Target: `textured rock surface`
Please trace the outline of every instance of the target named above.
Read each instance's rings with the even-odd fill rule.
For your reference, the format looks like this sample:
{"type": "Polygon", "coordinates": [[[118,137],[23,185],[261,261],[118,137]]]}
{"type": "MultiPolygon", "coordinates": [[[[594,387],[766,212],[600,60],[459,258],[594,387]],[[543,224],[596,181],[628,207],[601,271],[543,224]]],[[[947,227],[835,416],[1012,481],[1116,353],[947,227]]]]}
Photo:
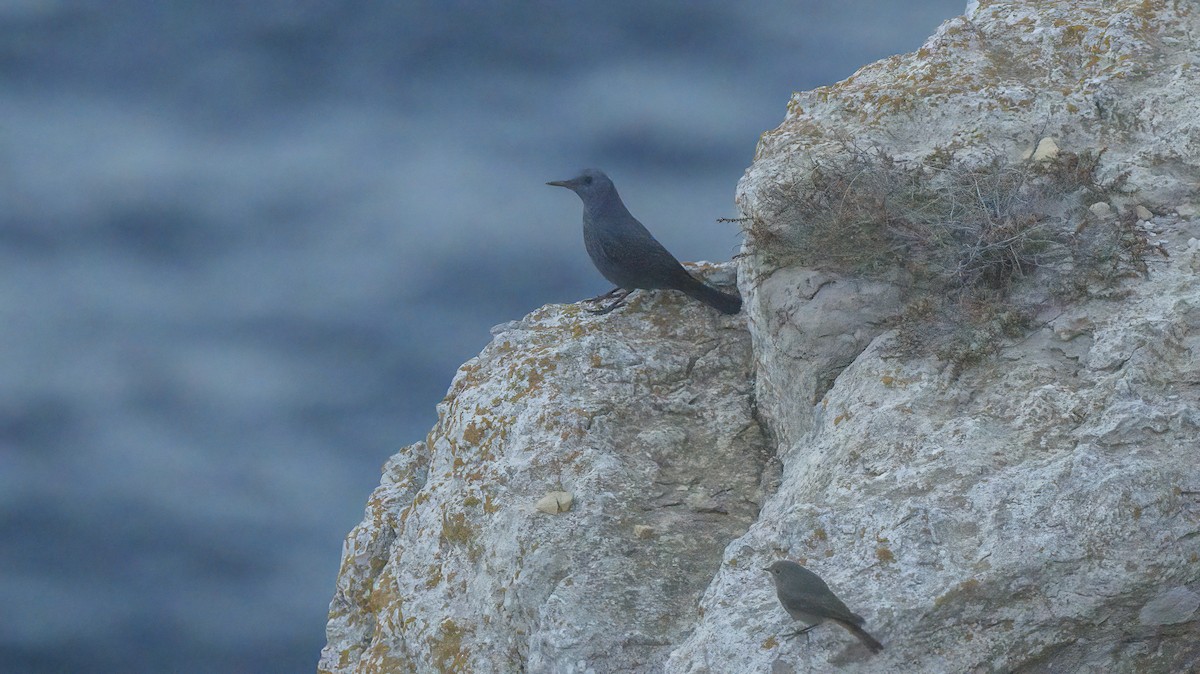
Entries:
{"type": "Polygon", "coordinates": [[[698,598],[719,565],[724,546],[746,529],[758,512],[765,443],[751,413],[752,377],[749,338],[740,317],[727,318],[673,291],[635,295],[629,306],[603,318],[586,314],[576,305],[545,307],[522,320],[498,327],[493,342],[459,371],[427,441],[403,449],[385,467],[383,483],[371,497],[365,520],[348,536],[320,669],[326,672],[406,671],[541,672],[648,671],[660,666],[672,646],[682,640],[696,618],[698,598]],[[571,492],[571,509],[551,516],[534,508],[549,491],[571,492]]]}
{"type": "Polygon", "coordinates": [[[791,181],[811,168],[804,156],[834,151],[845,137],[864,146],[879,144],[892,149],[898,157],[922,157],[939,148],[984,154],[1002,153],[1015,160],[1034,150],[1042,138],[1051,137],[1064,150],[1105,147],[1143,190],[1143,198],[1170,203],[1194,198],[1196,172],[1200,165],[1200,81],[1197,45],[1200,41],[1200,6],[1184,0],[1082,0],[1054,2],[980,0],[969,4],[966,15],[945,22],[917,53],[896,56],[868,65],[840,83],[793,95],[784,124],[763,136],[754,163],[740,187],[740,200],[748,209],[761,209],[760,189],[791,181]]]}
{"type": "MultiPolygon", "coordinates": [[[[1110,177],[1127,170],[1138,191],[1128,206],[1150,205],[1187,215],[1197,200],[1200,163],[1200,6],[1186,2],[1092,0],[1088,2],[971,2],[967,15],[945,22],[918,52],[875,62],[835,85],[794,94],[783,125],[764,135],[736,196],[741,209],[770,230],[791,227],[796,215],[787,185],[804,184],[817,159],[844,154],[846,142],[861,148],[882,148],[898,159],[917,159],[951,149],[958,156],[1025,158],[1047,139],[1066,151],[1105,151],[1102,173],[1110,177]]],[[[898,293],[884,284],[847,279],[800,267],[780,268],[747,255],[740,274],[758,361],[760,403],[786,447],[808,432],[809,415],[790,413],[796,398],[819,397],[839,372],[880,332],[879,321],[898,310],[898,293]]]]}
{"type": "Polygon", "coordinates": [[[979,2],[941,28],[920,51],[867,66],[843,83],[795,95],[783,125],[765,135],[738,192],[738,205],[767,229],[795,226],[796,206],[780,200],[822,158],[852,142],[914,159],[948,148],[963,156],[1024,158],[1035,152],[1100,150],[1108,177],[1128,169],[1134,191],[1106,205],[1104,218],[1132,212],[1170,253],[1108,297],[1047,309],[1036,329],[960,375],[933,358],[895,358],[886,324],[902,302],[897,285],[774,263],[750,249],[738,261],[745,314],[728,319],[672,293],[645,294],[611,317],[594,318],[573,307],[547,307],[501,329],[492,344],[459,372],[428,439],[393,456],[362,523],[347,540],[321,671],[638,672],[1003,672],[1167,672],[1200,670],[1200,166],[1200,10],[1194,2],[1065,0],[1058,2],[979,2]],[[823,576],[887,649],[874,658],[843,631],[827,625],[798,640],[781,638],[792,626],[761,567],[786,555],[823,576]],[[534,508],[539,499],[560,489],[573,495],[571,510],[550,515],[534,508]]]}
{"type": "MultiPolygon", "coordinates": [[[[705,616],[673,656],[667,671],[826,671],[834,665],[852,670],[950,672],[973,671],[1194,671],[1200,664],[1200,615],[1196,611],[1200,579],[1200,294],[1196,282],[1200,248],[1186,239],[1200,235],[1200,223],[1171,220],[1160,225],[1175,257],[1152,268],[1151,279],[1131,284],[1127,299],[1082,303],[986,364],[955,378],[934,360],[906,361],[885,357],[888,334],[881,335],[844,371],[816,406],[806,409],[809,430],[779,452],[785,468],[779,491],[769,498],[756,525],[728,548],[724,564],[702,602],[705,616]],[[823,576],[888,649],[874,658],[835,627],[815,630],[809,642],[779,639],[789,624],[760,568],[779,555],[798,559],[823,576]]],[[[807,381],[812,364],[799,358],[790,369],[775,360],[777,382],[807,381]]],[[[799,307],[797,321],[818,320],[799,307]]]]}
{"type": "Polygon", "coordinates": [[[1173,256],[1152,261],[1149,278],[1129,281],[1122,300],[1092,300],[1039,317],[1046,325],[958,378],[933,359],[906,360],[890,356],[880,318],[897,311],[897,293],[886,284],[773,264],[753,253],[742,258],[741,277],[755,349],[760,410],[777,443],[784,476],[749,533],[728,547],[725,563],[705,595],[698,627],[673,654],[666,671],[920,671],[1189,671],[1200,667],[1200,617],[1194,608],[1200,581],[1200,292],[1196,281],[1199,226],[1190,210],[1200,178],[1200,45],[1195,4],[1151,2],[980,2],[941,28],[919,52],[874,63],[843,83],[794,96],[785,124],[765,136],[737,196],[743,210],[769,228],[787,228],[797,219],[778,187],[803,181],[816,159],[841,152],[845,138],[901,157],[922,158],[940,148],[1019,160],[1048,136],[1067,152],[1106,148],[1104,172],[1128,171],[1138,191],[1112,209],[1134,209],[1173,256]],[[789,624],[759,568],[777,556],[791,556],[821,574],[888,647],[874,659],[837,628],[816,629],[807,643],[778,639],[789,624]]]}

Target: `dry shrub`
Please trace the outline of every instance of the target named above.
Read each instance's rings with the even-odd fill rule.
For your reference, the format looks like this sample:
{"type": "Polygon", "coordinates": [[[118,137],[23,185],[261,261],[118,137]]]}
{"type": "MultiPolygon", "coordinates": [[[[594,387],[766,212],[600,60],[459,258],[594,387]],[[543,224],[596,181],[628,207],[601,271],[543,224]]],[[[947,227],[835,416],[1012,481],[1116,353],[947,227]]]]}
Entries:
{"type": "Polygon", "coordinates": [[[894,321],[900,335],[895,346],[902,354],[934,353],[960,370],[982,360],[1006,338],[1023,335],[1039,310],[1048,303],[1110,292],[1121,279],[1147,272],[1146,255],[1166,252],[1150,243],[1131,211],[1104,219],[1093,214],[1087,206],[1128,191],[1125,173],[1105,183],[1097,177],[1103,152],[1061,153],[1049,161],[1012,163],[996,156],[983,161],[958,160],[950,150],[940,149],[921,161],[899,161],[878,149],[864,150],[847,143],[840,154],[816,163],[803,184],[780,186],[772,201],[782,206],[778,221],[787,225],[773,228],[754,220],[747,229],[750,249],[776,265],[795,264],[868,277],[904,279],[907,304],[894,321]]]}

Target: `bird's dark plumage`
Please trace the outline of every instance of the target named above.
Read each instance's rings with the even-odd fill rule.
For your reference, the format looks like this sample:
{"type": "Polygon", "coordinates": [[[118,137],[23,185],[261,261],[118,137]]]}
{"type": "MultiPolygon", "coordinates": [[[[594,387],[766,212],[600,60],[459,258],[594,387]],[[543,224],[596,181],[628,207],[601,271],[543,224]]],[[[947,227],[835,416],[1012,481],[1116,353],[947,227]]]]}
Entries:
{"type": "Polygon", "coordinates": [[[835,622],[855,636],[874,653],[882,651],[884,646],[862,628],[864,621],[862,617],[850,611],[819,576],[797,563],[786,560],[778,560],[764,570],[770,573],[775,585],[778,599],[785,609],[794,619],[802,621],[809,625],[803,632],[828,620],[835,622]]]}
{"type": "Polygon", "coordinates": [[[629,291],[636,289],[676,289],[727,314],[734,314],[741,310],[740,297],[718,291],[696,279],[671,255],[625,207],[612,182],[603,172],[595,169],[585,169],[578,177],[564,181],[554,181],[546,184],[572,189],[584,203],[583,226],[585,245],[591,259],[603,276],[620,288],[629,291]]]}

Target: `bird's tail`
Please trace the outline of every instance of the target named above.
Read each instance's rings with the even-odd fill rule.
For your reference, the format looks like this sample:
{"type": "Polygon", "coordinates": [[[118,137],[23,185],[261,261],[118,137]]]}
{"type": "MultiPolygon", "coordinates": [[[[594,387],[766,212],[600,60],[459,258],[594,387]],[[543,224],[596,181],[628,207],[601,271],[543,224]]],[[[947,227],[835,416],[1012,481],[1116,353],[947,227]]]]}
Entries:
{"type": "Polygon", "coordinates": [[[860,640],[873,653],[878,653],[883,650],[883,645],[858,625],[848,621],[832,619],[860,640]]]}
{"type": "Polygon", "coordinates": [[[719,291],[688,275],[693,282],[684,284],[678,289],[691,297],[712,307],[725,314],[736,314],[741,310],[742,302],[740,297],[719,291]]]}

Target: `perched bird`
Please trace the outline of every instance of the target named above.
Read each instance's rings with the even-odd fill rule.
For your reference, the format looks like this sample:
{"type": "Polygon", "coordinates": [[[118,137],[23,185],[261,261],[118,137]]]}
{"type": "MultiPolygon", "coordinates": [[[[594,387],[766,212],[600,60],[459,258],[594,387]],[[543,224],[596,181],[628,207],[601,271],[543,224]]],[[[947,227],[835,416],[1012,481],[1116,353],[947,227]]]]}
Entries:
{"type": "Polygon", "coordinates": [[[611,305],[593,313],[608,313],[624,303],[626,297],[635,289],[676,289],[726,314],[736,314],[741,309],[741,298],[718,291],[706,285],[687,272],[675,257],[671,255],[627,209],[612,182],[601,170],[585,169],[580,175],[569,180],[547,182],[548,185],[564,187],[574,191],[584,203],[583,226],[585,246],[594,264],[604,277],[618,287],[595,300],[617,297],[611,305]]]}
{"type": "Polygon", "coordinates": [[[808,626],[788,635],[790,637],[805,633],[827,620],[833,621],[853,634],[875,654],[883,650],[883,646],[860,626],[865,622],[862,617],[850,611],[821,578],[798,563],[786,560],[778,560],[763,570],[770,573],[775,585],[779,601],[792,618],[805,622],[808,626]]]}

